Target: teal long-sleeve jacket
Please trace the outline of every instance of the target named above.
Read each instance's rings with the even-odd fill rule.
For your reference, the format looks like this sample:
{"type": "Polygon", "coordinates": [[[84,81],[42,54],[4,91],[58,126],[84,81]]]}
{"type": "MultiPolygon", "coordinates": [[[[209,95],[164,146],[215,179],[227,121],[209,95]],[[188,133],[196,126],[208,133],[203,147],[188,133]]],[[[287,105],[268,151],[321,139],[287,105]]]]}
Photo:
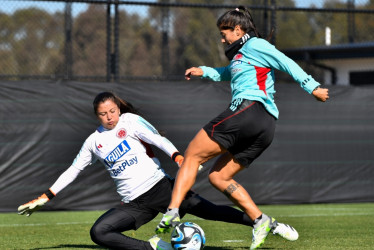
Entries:
{"type": "Polygon", "coordinates": [[[312,76],[307,74],[298,64],[277,49],[265,39],[254,37],[247,41],[234,57],[231,61],[229,65],[225,67],[215,68],[204,66],[200,66],[204,73],[202,77],[215,81],[230,81],[232,96],[232,101],[240,98],[245,99],[262,102],[269,113],[278,119],[279,112],[274,100],[275,89],[274,88],[274,69],[284,71],[293,77],[295,81],[299,83],[302,88],[310,94],[312,93],[314,89],[320,85],[312,76]]]}

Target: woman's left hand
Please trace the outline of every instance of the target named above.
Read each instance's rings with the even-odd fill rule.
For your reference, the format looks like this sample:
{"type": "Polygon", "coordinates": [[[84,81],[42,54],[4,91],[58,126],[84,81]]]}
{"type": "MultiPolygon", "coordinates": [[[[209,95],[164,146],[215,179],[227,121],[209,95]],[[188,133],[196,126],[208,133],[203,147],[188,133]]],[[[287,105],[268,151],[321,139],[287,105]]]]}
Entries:
{"type": "Polygon", "coordinates": [[[185,78],[186,80],[190,80],[191,78],[191,76],[196,76],[200,77],[203,76],[203,72],[204,73],[202,69],[197,67],[193,67],[188,69],[185,71],[185,78]]]}
{"type": "Polygon", "coordinates": [[[312,93],[317,100],[320,101],[325,102],[328,98],[329,100],[328,89],[324,88],[322,88],[318,87],[318,88],[313,91],[312,93]]]}
{"type": "Polygon", "coordinates": [[[180,168],[184,160],[184,157],[182,155],[178,155],[175,159],[175,161],[178,165],[180,168]]]}

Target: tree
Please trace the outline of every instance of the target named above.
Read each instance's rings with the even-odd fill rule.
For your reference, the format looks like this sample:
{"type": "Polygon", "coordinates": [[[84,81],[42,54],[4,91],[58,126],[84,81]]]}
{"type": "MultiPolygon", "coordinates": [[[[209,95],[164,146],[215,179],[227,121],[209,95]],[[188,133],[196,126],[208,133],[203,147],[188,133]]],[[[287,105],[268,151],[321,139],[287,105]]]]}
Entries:
{"type": "Polygon", "coordinates": [[[57,25],[61,22],[61,15],[51,15],[44,11],[34,8],[17,10],[10,18],[3,15],[0,21],[1,24],[3,53],[11,55],[6,60],[8,65],[7,70],[9,74],[24,75],[48,75],[55,74],[58,63],[62,58],[60,51],[63,43],[61,26],[57,25]]]}
{"type": "MultiPolygon", "coordinates": [[[[355,33],[355,42],[362,42],[373,41],[374,39],[374,18],[373,14],[355,14],[355,28],[356,26],[355,33]]],[[[373,10],[374,10],[374,0],[370,0],[365,4],[361,6],[356,6],[356,9],[373,10]]]]}
{"type": "Polygon", "coordinates": [[[10,16],[4,13],[0,13],[0,58],[2,58],[2,60],[0,60],[0,74],[4,74],[9,75],[14,73],[14,68],[16,64],[16,63],[13,56],[12,49],[12,45],[13,27],[13,23],[10,16]]]}
{"type": "MultiPolygon", "coordinates": [[[[313,26],[310,22],[312,17],[307,13],[292,11],[277,11],[276,16],[276,28],[275,26],[276,44],[277,48],[282,49],[286,48],[301,47],[310,46],[313,42],[313,26]]],[[[293,0],[286,0],[282,2],[282,7],[295,7],[295,4],[293,0]]]]}
{"type": "Polygon", "coordinates": [[[222,66],[222,63],[227,63],[227,59],[224,57],[223,46],[220,40],[219,32],[216,26],[216,13],[214,10],[206,9],[191,9],[181,8],[174,11],[175,20],[173,29],[175,30],[172,35],[173,39],[172,50],[173,57],[172,66],[174,64],[173,73],[183,75],[186,68],[193,66],[203,65],[222,66]]]}
{"type": "Polygon", "coordinates": [[[120,16],[120,70],[121,76],[148,76],[161,75],[162,70],[160,62],[161,61],[160,44],[160,33],[149,18],[143,18],[136,14],[130,15],[124,11],[120,11],[120,16]]]}
{"type": "Polygon", "coordinates": [[[90,5],[88,9],[75,18],[73,25],[73,61],[74,65],[73,70],[73,75],[86,76],[106,76],[106,10],[103,5],[90,5]]]}

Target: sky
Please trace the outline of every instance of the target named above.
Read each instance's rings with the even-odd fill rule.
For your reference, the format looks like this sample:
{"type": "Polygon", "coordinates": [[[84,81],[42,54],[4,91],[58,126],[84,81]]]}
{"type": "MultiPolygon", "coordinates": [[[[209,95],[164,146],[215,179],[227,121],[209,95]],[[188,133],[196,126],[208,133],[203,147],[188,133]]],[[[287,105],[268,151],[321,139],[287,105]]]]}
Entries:
{"type": "MultiPolygon", "coordinates": [[[[65,8],[65,3],[53,2],[42,2],[28,1],[22,0],[24,1],[10,0],[1,0],[0,8],[0,12],[4,12],[10,14],[19,9],[31,7],[36,7],[40,9],[44,9],[49,12],[53,13],[57,11],[63,12],[65,8]]],[[[295,0],[296,6],[299,7],[309,7],[313,3],[318,7],[322,6],[325,0],[295,0]]],[[[83,3],[73,3],[72,8],[72,12],[73,16],[77,16],[80,12],[85,11],[88,5],[83,3]]],[[[141,15],[142,12],[145,13],[147,12],[147,7],[142,6],[131,5],[133,6],[127,6],[126,10],[131,13],[133,12],[137,12],[141,15]]],[[[139,2],[156,2],[156,0],[133,0],[139,2]]],[[[357,4],[362,4],[369,0],[355,0],[357,4]]],[[[183,1],[188,3],[188,0],[183,1]]],[[[348,0],[341,0],[346,1],[348,0]]]]}

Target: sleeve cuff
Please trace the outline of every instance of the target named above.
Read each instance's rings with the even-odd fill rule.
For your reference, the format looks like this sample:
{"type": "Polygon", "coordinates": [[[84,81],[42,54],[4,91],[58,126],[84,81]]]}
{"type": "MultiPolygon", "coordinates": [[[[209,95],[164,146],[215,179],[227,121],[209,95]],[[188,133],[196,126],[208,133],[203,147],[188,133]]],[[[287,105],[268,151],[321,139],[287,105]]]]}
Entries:
{"type": "Polygon", "coordinates": [[[50,189],[48,189],[45,193],[49,200],[50,200],[56,196],[54,192],[50,189]]]}
{"type": "Polygon", "coordinates": [[[174,153],[173,154],[171,157],[171,158],[174,162],[176,158],[178,155],[181,155],[178,151],[174,153]]]}
{"type": "Polygon", "coordinates": [[[201,79],[206,78],[207,74],[206,76],[206,69],[205,71],[206,67],[207,66],[199,66],[198,68],[202,69],[203,73],[203,76],[202,74],[201,79]]]}
{"type": "Polygon", "coordinates": [[[311,94],[316,87],[320,86],[320,84],[316,81],[315,81],[313,77],[309,75],[301,84],[302,88],[310,94],[311,94]]]}

